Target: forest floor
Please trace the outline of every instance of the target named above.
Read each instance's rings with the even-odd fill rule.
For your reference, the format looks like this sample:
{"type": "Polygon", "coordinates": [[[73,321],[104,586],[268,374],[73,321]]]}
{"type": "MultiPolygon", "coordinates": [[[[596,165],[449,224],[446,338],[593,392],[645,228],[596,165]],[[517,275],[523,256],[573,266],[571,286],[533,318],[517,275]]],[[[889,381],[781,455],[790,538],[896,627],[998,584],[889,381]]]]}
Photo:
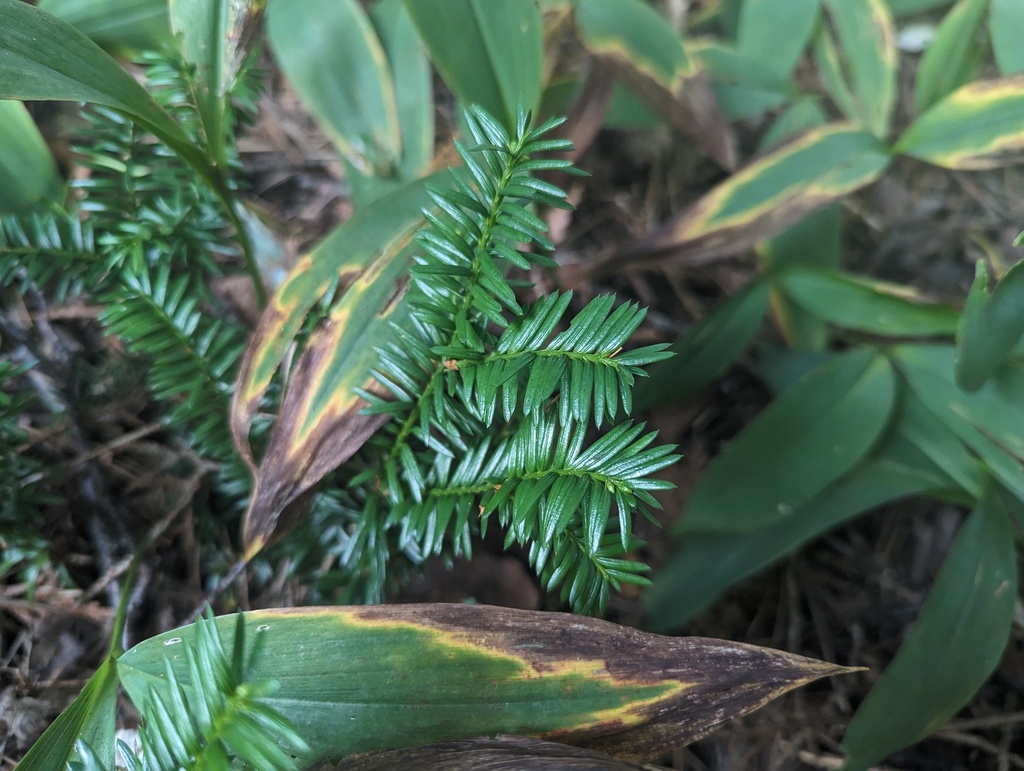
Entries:
{"type": "MultiPolygon", "coordinates": [[[[839,741],[854,709],[892,657],[912,624],[964,512],[936,502],[909,500],[863,517],[816,541],[769,570],[735,587],[681,632],[764,645],[869,670],[802,688],[689,747],[666,753],[662,765],[693,771],[828,769],[840,767],[839,741]]],[[[846,264],[853,270],[909,283],[937,297],[955,300],[966,295],[982,243],[966,234],[984,232],[1003,249],[1024,225],[1023,176],[1015,170],[969,175],[932,173],[897,164],[896,172],[844,206],[846,264]]],[[[109,589],[125,565],[96,565],[93,535],[70,526],[59,538],[66,565],[83,590],[70,590],[58,573],[41,573],[34,596],[26,596],[24,585],[0,585],[0,722],[6,722],[7,738],[0,746],[0,768],[7,768],[80,689],[103,654],[113,611],[109,589]]],[[[578,162],[590,174],[572,217],[555,222],[559,254],[573,255],[583,247],[635,238],[686,204],[719,173],[680,138],[665,131],[643,136],[604,131],[578,162]]],[[[262,101],[258,120],[239,145],[258,202],[277,223],[287,255],[299,254],[351,213],[340,162],[291,93],[278,81],[262,101]]],[[[684,403],[664,405],[647,418],[666,442],[677,442],[684,459],[665,473],[678,487],[663,497],[662,528],[646,527],[646,557],[656,574],[675,546],[669,534],[703,468],[770,400],[746,359],[704,392],[684,403]]],[[[1019,613],[1010,644],[995,674],[962,713],[930,739],[891,758],[887,769],[1024,769],[1024,620],[1019,613]]],[[[750,280],[757,270],[752,259],[742,256],[693,267],[677,264],[641,271],[625,271],[608,281],[575,287],[588,295],[613,290],[652,308],[641,334],[646,341],[668,341],[750,280]]],[[[486,541],[469,562],[429,563],[396,601],[473,601],[531,609],[558,609],[557,600],[543,594],[520,557],[486,541]]],[[[119,488],[129,502],[142,500],[142,489],[167,484],[180,448],[163,444],[165,435],[148,422],[144,400],[123,404],[125,431],[97,445],[120,471],[119,488]]],[[[170,548],[149,570],[175,573],[165,611],[149,614],[146,633],[178,625],[206,589],[186,536],[187,517],[167,537],[170,548]]],[[[254,607],[302,603],[303,587],[273,580],[247,601],[254,607]]],[[[621,623],[643,626],[644,615],[638,592],[613,596],[608,617],[621,623]]],[[[198,480],[174,480],[185,508],[198,480]]],[[[89,316],[89,308],[66,308],[65,315],[89,316]]],[[[779,340],[776,331],[766,327],[763,340],[779,340]]],[[[236,301],[243,307],[250,302],[241,292],[236,301]]]]}

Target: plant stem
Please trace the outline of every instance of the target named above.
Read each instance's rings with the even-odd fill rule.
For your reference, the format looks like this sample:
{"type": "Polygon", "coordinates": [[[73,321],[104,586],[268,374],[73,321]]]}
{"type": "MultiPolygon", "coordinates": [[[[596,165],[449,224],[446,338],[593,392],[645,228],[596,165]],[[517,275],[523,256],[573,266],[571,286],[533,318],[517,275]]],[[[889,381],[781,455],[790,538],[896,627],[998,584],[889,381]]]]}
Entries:
{"type": "Polygon", "coordinates": [[[236,232],[236,238],[242,250],[245,261],[247,271],[253,284],[257,305],[261,311],[267,307],[267,295],[265,286],[254,254],[252,242],[241,218],[231,197],[218,190],[219,194],[227,209],[228,215],[236,232]]]}

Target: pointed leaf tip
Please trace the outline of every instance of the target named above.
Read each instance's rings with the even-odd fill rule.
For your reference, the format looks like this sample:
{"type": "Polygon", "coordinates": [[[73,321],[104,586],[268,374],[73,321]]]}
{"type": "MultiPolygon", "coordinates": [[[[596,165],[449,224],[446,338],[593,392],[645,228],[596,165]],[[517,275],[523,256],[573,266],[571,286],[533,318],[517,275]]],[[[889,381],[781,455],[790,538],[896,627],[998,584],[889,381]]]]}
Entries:
{"type": "MultiPolygon", "coordinates": [[[[821,678],[853,670],[757,646],[700,638],[663,637],[592,618],[482,606],[429,604],[419,605],[316,608],[256,611],[245,614],[247,649],[258,636],[263,644],[249,674],[255,681],[270,676],[281,685],[265,702],[293,722],[313,747],[307,760],[507,732],[568,743],[633,761],[657,757],[665,748],[695,741],[725,721],[758,708],[787,691],[821,678]]],[[[195,634],[188,626],[145,641],[124,655],[118,665],[132,698],[162,673],[167,638],[195,634]]],[[[227,648],[234,638],[234,617],[216,619],[227,648]]]]}

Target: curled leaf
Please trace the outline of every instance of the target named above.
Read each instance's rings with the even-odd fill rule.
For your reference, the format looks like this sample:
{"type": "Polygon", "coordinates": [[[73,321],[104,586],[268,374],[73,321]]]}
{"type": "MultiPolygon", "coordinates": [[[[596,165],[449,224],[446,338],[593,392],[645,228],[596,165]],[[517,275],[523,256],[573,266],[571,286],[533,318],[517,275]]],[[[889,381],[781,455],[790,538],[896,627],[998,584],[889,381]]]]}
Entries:
{"type": "Polygon", "coordinates": [[[366,404],[352,389],[372,387],[377,348],[391,338],[391,324],[403,307],[400,302],[410,258],[412,235],[422,222],[422,208],[429,203],[422,180],[410,184],[366,207],[340,226],[311,253],[299,259],[265,311],[241,363],[231,411],[231,431],[236,445],[255,475],[256,485],[242,530],[246,555],[253,556],[273,537],[283,512],[325,475],[350,457],[382,423],[382,417],[360,414],[366,404]],[[272,379],[285,358],[308,313],[336,280],[342,294],[324,321],[313,332],[297,362],[263,457],[257,463],[249,438],[250,429],[272,379]]]}

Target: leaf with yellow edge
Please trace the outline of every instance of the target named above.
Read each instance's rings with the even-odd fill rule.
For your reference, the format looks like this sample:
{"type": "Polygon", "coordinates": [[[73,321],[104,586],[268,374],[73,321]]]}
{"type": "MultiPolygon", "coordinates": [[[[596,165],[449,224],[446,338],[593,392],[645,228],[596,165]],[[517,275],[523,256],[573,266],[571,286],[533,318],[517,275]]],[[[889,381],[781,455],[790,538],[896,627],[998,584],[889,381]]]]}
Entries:
{"type": "Polygon", "coordinates": [[[577,35],[585,49],[611,65],[626,84],[650,108],[681,130],[694,137],[717,163],[730,170],[736,166],[735,138],[719,110],[706,75],[697,68],[696,63],[686,52],[683,41],[663,16],[641,0],[579,0],[574,17],[577,35]]]}
{"type": "Polygon", "coordinates": [[[351,389],[371,386],[376,346],[386,343],[409,263],[411,238],[422,222],[422,209],[429,204],[424,185],[434,177],[410,184],[363,209],[339,227],[311,253],[302,257],[273,297],[242,359],[232,406],[231,429],[236,446],[255,474],[256,486],[244,524],[244,541],[249,557],[271,538],[283,509],[353,453],[382,424],[379,417],[358,414],[365,405],[351,389]],[[307,315],[336,279],[342,295],[324,323],[312,335],[290,378],[289,387],[258,470],[249,441],[250,427],[272,380],[307,315]]]}
{"type": "Polygon", "coordinates": [[[393,74],[381,41],[361,3],[356,0],[308,0],[298,3],[281,0],[270,0],[267,13],[267,36],[276,60],[300,99],[348,163],[363,176],[391,177],[402,156],[402,140],[393,74]]]}
{"type": "Polygon", "coordinates": [[[883,144],[869,133],[846,124],[829,124],[810,131],[755,161],[707,193],[688,209],[625,251],[619,251],[593,266],[592,273],[621,269],[623,259],[639,263],[657,263],[669,257],[692,265],[743,251],[762,239],[772,236],[845,195],[874,181],[890,163],[890,156],[883,144]]]}
{"type": "Polygon", "coordinates": [[[255,486],[243,524],[243,545],[246,558],[250,558],[277,535],[286,533],[293,523],[279,520],[287,507],[358,450],[389,418],[385,415],[362,415],[368,403],[357,395],[356,389],[374,389],[376,381],[371,372],[377,364],[377,350],[392,340],[392,323],[398,323],[407,308],[400,303],[413,250],[410,231],[403,242],[392,242],[382,258],[353,282],[325,320],[311,336],[289,378],[288,389],[273,428],[267,449],[256,473],[255,486]]]}
{"type": "Polygon", "coordinates": [[[227,163],[225,141],[227,130],[224,123],[229,92],[254,39],[262,17],[265,0],[170,0],[168,7],[172,30],[180,39],[181,54],[194,69],[188,83],[203,127],[209,151],[216,164],[223,165],[227,163]]]}
{"type": "MultiPolygon", "coordinates": [[[[312,749],[300,762],[380,749],[393,749],[485,735],[508,733],[568,743],[635,760],[657,757],[668,747],[694,741],[725,721],[756,709],[783,693],[820,678],[851,671],[845,668],[757,646],[708,639],[662,637],[592,618],[473,605],[413,605],[265,610],[245,614],[246,646],[261,645],[248,674],[252,680],[274,679],[280,686],[264,701],[291,721],[312,749]]],[[[128,693],[138,704],[148,687],[166,688],[163,671],[165,655],[180,678],[186,676],[182,642],[195,634],[191,626],[162,634],[138,645],[118,660],[118,669],[128,693]]],[[[216,619],[228,650],[234,637],[234,617],[216,619]]]]}
{"type": "Polygon", "coordinates": [[[945,96],[972,80],[979,62],[980,54],[975,38],[988,5],[988,0],[960,0],[946,15],[918,64],[914,85],[914,107],[917,114],[922,113],[945,96]]]}
{"type": "Polygon", "coordinates": [[[1024,76],[973,82],[957,90],[933,106],[916,120],[892,147],[895,153],[908,155],[941,167],[965,170],[980,170],[1000,167],[1024,159],[1024,133],[1020,130],[1024,123],[1024,76]]]}

